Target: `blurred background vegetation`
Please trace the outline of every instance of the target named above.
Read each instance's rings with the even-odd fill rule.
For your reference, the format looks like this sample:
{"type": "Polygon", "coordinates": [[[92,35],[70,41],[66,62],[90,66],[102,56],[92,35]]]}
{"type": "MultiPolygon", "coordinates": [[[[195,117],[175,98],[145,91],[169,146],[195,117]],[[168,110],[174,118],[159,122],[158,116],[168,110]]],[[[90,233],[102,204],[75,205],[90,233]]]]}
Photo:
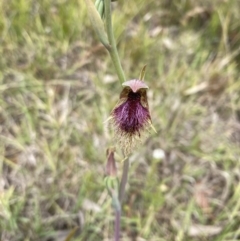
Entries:
{"type": "MultiPolygon", "coordinates": [[[[120,0],[112,4],[115,33],[124,70],[128,79],[136,78],[144,64],[148,65],[145,79],[150,88],[148,94],[153,123],[159,133],[150,135],[131,157],[132,164],[126,199],[123,206],[124,216],[122,220],[122,241],[184,241],[197,240],[229,241],[240,239],[240,160],[239,155],[240,133],[240,85],[239,74],[240,52],[240,0],[205,0],[201,1],[187,0],[136,0],[128,1],[120,0]]],[[[113,133],[103,123],[117,102],[121,89],[108,54],[97,39],[87,16],[83,0],[1,0],[0,5],[0,202],[0,241],[28,240],[61,241],[77,226],[77,231],[71,240],[91,241],[112,240],[113,230],[113,215],[110,200],[104,186],[104,171],[106,160],[105,150],[113,144],[113,133]]],[[[117,152],[119,175],[122,169],[121,152],[117,152]]]]}

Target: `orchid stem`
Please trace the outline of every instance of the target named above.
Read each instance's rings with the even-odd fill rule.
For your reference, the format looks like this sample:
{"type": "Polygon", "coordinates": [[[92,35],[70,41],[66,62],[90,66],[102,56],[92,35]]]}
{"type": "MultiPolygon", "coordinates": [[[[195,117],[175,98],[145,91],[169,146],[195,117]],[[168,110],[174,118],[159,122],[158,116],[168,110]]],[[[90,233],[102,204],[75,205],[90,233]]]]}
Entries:
{"type": "Polygon", "coordinates": [[[116,45],[116,43],[113,32],[112,24],[111,5],[111,0],[104,0],[105,6],[105,7],[106,27],[108,39],[110,44],[110,48],[107,48],[111,57],[113,63],[118,76],[119,80],[121,84],[126,80],[125,78],[124,71],[123,71],[119,56],[116,45]]]}
{"type": "Polygon", "coordinates": [[[119,198],[120,203],[122,203],[122,202],[124,198],[125,190],[128,179],[129,166],[130,162],[129,164],[129,158],[127,158],[124,162],[123,170],[122,175],[121,181],[120,183],[119,198]]]}
{"type": "Polygon", "coordinates": [[[117,192],[113,191],[112,194],[112,204],[115,211],[115,224],[114,237],[114,241],[119,241],[120,239],[120,229],[121,213],[121,204],[118,198],[117,192]]]}
{"type": "Polygon", "coordinates": [[[120,237],[120,224],[121,214],[121,210],[115,210],[115,228],[114,241],[119,241],[120,237]]]}
{"type": "MultiPolygon", "coordinates": [[[[112,0],[104,0],[105,11],[106,25],[106,29],[108,40],[110,45],[107,49],[110,55],[120,82],[121,84],[126,81],[125,75],[121,64],[114,36],[112,25],[111,1],[112,0]]],[[[125,189],[128,177],[129,161],[128,157],[124,162],[123,172],[118,195],[113,198],[114,205],[115,211],[115,226],[114,241],[119,241],[120,239],[121,208],[121,204],[123,200],[125,191],[125,189]]]]}

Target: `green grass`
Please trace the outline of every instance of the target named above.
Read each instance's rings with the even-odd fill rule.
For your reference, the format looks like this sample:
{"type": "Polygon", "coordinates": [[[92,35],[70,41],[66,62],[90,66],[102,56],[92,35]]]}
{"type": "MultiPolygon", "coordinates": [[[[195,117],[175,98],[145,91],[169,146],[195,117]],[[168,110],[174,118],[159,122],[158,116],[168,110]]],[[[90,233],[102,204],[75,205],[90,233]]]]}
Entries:
{"type": "MultiPolygon", "coordinates": [[[[239,225],[240,221],[240,160],[239,156],[240,132],[240,101],[239,56],[240,32],[239,1],[189,1],[122,1],[114,4],[114,25],[120,55],[127,79],[137,78],[143,65],[148,64],[145,79],[150,88],[148,94],[153,123],[158,132],[150,134],[147,140],[139,146],[131,157],[132,163],[126,199],[123,205],[122,230],[122,240],[175,241],[231,241],[240,239],[239,225]],[[160,159],[153,157],[158,149],[165,153],[165,157],[160,159]]],[[[83,1],[47,0],[39,1],[33,0],[25,1],[3,0],[0,4],[0,182],[0,240],[47,240],[64,240],[74,227],[79,227],[78,234],[71,240],[92,241],[111,240],[113,233],[113,215],[110,199],[104,186],[104,171],[106,160],[106,149],[113,144],[113,133],[104,123],[118,99],[121,89],[108,54],[98,41],[89,21],[83,1]]],[[[120,175],[122,168],[121,153],[118,149],[118,170],[120,175]]]]}

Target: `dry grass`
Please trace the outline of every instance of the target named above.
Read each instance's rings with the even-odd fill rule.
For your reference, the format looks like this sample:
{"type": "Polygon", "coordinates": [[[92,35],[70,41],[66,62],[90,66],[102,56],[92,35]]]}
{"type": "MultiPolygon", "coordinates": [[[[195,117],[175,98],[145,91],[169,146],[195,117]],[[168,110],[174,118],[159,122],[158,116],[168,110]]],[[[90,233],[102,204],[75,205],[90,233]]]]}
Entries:
{"type": "MultiPolygon", "coordinates": [[[[118,39],[118,46],[126,76],[130,79],[137,77],[144,64],[148,65],[145,79],[150,88],[148,94],[153,123],[159,133],[150,135],[131,157],[132,162],[127,197],[123,206],[124,214],[122,221],[122,240],[141,241],[183,241],[200,240],[223,241],[238,240],[240,236],[240,169],[239,148],[240,140],[239,55],[240,33],[239,1],[167,1],[136,1],[114,3],[114,15],[115,33],[118,39]]],[[[3,0],[0,4],[0,55],[0,232],[0,241],[35,240],[64,240],[73,227],[79,227],[73,240],[92,241],[111,240],[113,232],[111,201],[104,186],[105,150],[113,144],[113,133],[103,124],[117,101],[121,89],[109,57],[103,47],[99,44],[88,20],[83,2],[75,0],[69,1],[61,0],[25,1],[3,0]]],[[[120,150],[118,168],[120,175],[122,164],[120,150]]]]}

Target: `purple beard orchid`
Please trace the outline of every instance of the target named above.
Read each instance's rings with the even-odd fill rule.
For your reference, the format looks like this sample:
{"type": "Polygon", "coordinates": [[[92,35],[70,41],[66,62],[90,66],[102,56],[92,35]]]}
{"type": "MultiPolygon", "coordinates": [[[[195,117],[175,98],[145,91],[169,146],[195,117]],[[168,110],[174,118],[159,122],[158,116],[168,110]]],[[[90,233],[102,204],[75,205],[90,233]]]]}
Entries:
{"type": "Polygon", "coordinates": [[[147,129],[147,127],[151,126],[151,118],[148,106],[147,93],[148,86],[144,82],[140,80],[134,79],[135,80],[130,80],[123,83],[124,87],[120,95],[120,99],[118,103],[111,113],[112,118],[114,127],[116,134],[116,136],[124,150],[125,154],[129,154],[134,146],[136,139],[140,139],[142,137],[142,133],[147,129]]]}

